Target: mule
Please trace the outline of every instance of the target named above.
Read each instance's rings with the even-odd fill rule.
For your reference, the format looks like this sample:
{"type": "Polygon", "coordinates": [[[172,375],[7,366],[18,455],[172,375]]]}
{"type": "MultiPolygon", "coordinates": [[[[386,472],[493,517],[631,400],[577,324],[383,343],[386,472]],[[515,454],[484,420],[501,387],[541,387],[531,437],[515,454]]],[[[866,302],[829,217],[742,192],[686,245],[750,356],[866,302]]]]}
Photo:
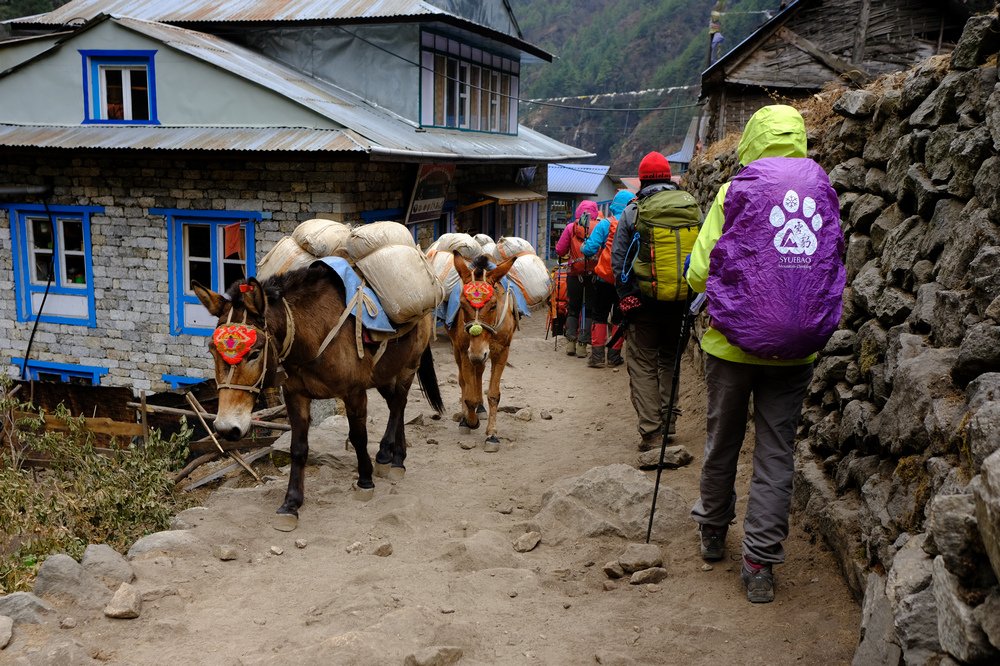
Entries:
{"type": "Polygon", "coordinates": [[[368,499],[374,495],[373,472],[397,482],[405,473],[406,443],[404,429],[404,411],[415,374],[429,403],[439,414],[444,410],[429,344],[433,333],[433,314],[420,319],[404,333],[382,345],[363,344],[355,317],[348,315],[343,284],[327,267],[315,265],[268,278],[262,283],[253,278],[233,284],[224,296],[193,282],[193,291],[218,322],[210,347],[215,363],[215,374],[218,387],[218,414],[215,420],[215,431],[232,441],[247,435],[256,396],[261,389],[275,385],[277,369],[282,366],[287,376],[282,386],[291,432],[291,469],[286,494],[274,526],[285,532],[295,528],[304,496],[304,469],[307,458],[311,400],[337,398],[344,400],[349,427],[349,439],[357,455],[357,480],[354,486],[357,499],[368,499]],[[373,464],[367,449],[367,389],[375,387],[389,406],[388,422],[373,464]]]}
{"type": "MultiPolygon", "coordinates": [[[[484,451],[498,452],[500,441],[496,434],[496,419],[500,398],[500,384],[503,371],[506,366],[510,344],[518,327],[519,313],[514,295],[500,283],[512,266],[517,257],[511,257],[490,270],[486,255],[478,256],[470,266],[457,250],[454,254],[454,266],[461,279],[460,303],[455,320],[448,331],[457,365],[464,412],[458,426],[465,433],[480,427],[480,414],[486,411],[483,406],[483,376],[488,359],[491,364],[488,398],[488,413],[484,451]]],[[[517,288],[511,283],[509,289],[517,288]]]]}

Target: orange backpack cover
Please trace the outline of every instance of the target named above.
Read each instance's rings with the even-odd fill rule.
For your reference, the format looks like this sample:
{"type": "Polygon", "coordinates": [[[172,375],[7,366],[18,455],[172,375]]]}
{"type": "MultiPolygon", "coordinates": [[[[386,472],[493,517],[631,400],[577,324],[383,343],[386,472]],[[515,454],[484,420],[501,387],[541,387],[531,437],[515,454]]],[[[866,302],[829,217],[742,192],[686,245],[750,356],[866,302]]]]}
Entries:
{"type": "Polygon", "coordinates": [[[552,283],[552,289],[549,299],[549,309],[548,318],[554,333],[559,336],[561,329],[561,324],[567,315],[568,297],[568,282],[569,270],[566,265],[559,265],[553,269],[551,273],[552,283]]]}
{"type": "Polygon", "coordinates": [[[594,269],[594,273],[604,281],[613,285],[616,283],[611,263],[611,259],[613,243],[618,224],[618,218],[609,215],[609,232],[605,242],[598,254],[597,263],[594,269]]]}

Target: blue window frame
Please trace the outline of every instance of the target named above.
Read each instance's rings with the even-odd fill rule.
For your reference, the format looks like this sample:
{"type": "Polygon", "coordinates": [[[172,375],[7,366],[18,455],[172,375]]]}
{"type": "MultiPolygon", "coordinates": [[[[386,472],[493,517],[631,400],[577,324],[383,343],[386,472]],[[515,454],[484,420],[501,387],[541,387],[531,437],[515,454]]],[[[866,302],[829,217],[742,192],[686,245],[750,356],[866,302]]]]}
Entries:
{"type": "Polygon", "coordinates": [[[177,375],[163,374],[161,376],[162,380],[170,386],[174,390],[184,387],[194,385],[206,381],[204,378],[200,378],[177,375]]]}
{"type": "Polygon", "coordinates": [[[84,117],[83,123],[120,124],[143,124],[158,125],[157,113],[154,58],[156,50],[80,50],[83,71],[84,117]]]}
{"type": "Polygon", "coordinates": [[[86,385],[100,385],[100,377],[108,374],[109,369],[102,367],[28,360],[26,367],[23,358],[12,358],[10,362],[17,367],[19,376],[24,367],[24,379],[29,379],[37,381],[54,381],[86,385]]]}
{"type": "Polygon", "coordinates": [[[92,214],[104,212],[102,207],[73,206],[45,206],[34,204],[4,205],[9,215],[12,239],[16,313],[18,322],[30,321],[38,316],[44,302],[39,319],[44,322],[90,326],[96,327],[90,223],[92,214]]]}
{"type": "Polygon", "coordinates": [[[198,300],[191,288],[192,280],[221,293],[236,280],[254,276],[256,270],[255,247],[255,223],[264,218],[261,212],[163,209],[150,209],[150,214],[167,216],[171,334],[211,335],[217,322],[198,300]],[[238,233],[237,252],[225,256],[227,226],[238,233]]]}

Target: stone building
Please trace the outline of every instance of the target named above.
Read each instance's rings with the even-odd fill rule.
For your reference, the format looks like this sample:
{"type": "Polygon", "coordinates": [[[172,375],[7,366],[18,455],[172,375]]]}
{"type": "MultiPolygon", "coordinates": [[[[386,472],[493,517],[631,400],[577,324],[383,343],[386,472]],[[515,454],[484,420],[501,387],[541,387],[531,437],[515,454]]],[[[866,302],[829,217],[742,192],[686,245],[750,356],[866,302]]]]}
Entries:
{"type": "Polygon", "coordinates": [[[451,0],[386,2],[254,2],[75,0],[50,13],[6,22],[10,37],[0,44],[0,308],[0,358],[12,375],[152,390],[199,381],[209,375],[205,339],[215,324],[189,289],[192,279],[220,290],[237,278],[254,275],[257,260],[304,219],[323,217],[358,223],[387,219],[408,222],[419,242],[452,230],[524,236],[538,247],[546,246],[546,163],[591,156],[517,124],[519,70],[524,62],[550,60],[552,56],[523,40],[507,2],[451,0]],[[441,177],[418,195],[416,186],[429,168],[441,177]],[[437,201],[431,208],[410,206],[421,199],[437,201]]]}

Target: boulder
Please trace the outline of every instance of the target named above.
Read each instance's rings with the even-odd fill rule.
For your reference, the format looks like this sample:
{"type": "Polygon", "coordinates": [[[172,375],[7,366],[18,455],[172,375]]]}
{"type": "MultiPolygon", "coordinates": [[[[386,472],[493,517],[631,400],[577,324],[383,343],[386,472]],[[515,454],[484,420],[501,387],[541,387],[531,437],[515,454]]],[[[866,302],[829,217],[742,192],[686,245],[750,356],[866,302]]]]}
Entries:
{"type": "Polygon", "coordinates": [[[868,666],[874,664],[898,664],[902,654],[896,635],[891,607],[885,594],[885,578],[872,572],[868,577],[862,610],[860,641],[852,661],[852,666],[868,666]]]}
{"type": "Polygon", "coordinates": [[[958,357],[951,375],[959,385],[964,385],[984,373],[1000,371],[1000,326],[988,322],[984,322],[974,326],[968,330],[960,345],[958,357]]]}
{"type": "Polygon", "coordinates": [[[860,196],[851,207],[850,212],[848,217],[848,221],[853,233],[868,233],[872,224],[882,213],[886,206],[885,201],[880,197],[876,195],[867,193],[860,196]]]}
{"type": "Polygon", "coordinates": [[[948,238],[938,261],[939,271],[936,279],[947,289],[965,289],[970,278],[969,266],[982,247],[1000,245],[1000,228],[993,223],[990,217],[990,211],[973,198],[964,207],[954,229],[961,229],[960,233],[952,233],[948,238]]]}
{"type": "Polygon", "coordinates": [[[0,650],[6,648],[12,638],[13,626],[13,619],[5,615],[0,615],[0,650]]]}
{"type": "Polygon", "coordinates": [[[155,556],[161,554],[196,554],[200,555],[209,553],[209,548],[190,532],[185,530],[169,530],[155,533],[145,536],[134,543],[125,557],[130,560],[155,556]]]}
{"type": "Polygon", "coordinates": [[[996,14],[983,14],[970,17],[967,22],[951,56],[951,69],[962,70],[972,69],[983,62],[991,54],[995,54],[1000,46],[1000,40],[996,14]]]}
{"type": "Polygon", "coordinates": [[[921,591],[904,597],[899,601],[893,620],[897,638],[902,649],[904,664],[916,666],[933,663],[932,659],[940,655],[942,651],[938,637],[938,622],[933,589],[927,588],[921,591]]]}
{"type": "Polygon", "coordinates": [[[899,363],[890,397],[880,413],[880,440],[895,455],[923,451],[931,441],[923,420],[931,412],[933,401],[945,397],[954,398],[958,393],[951,381],[951,371],[959,352],[954,349],[931,349],[924,350],[914,357],[903,360],[899,363]]]}
{"type": "Polygon", "coordinates": [[[11,617],[16,623],[31,624],[40,624],[46,621],[46,616],[55,612],[55,608],[51,604],[31,593],[25,592],[15,592],[0,597],[0,615],[11,617]]]}
{"type": "Polygon", "coordinates": [[[947,185],[946,191],[952,196],[962,199],[967,199],[973,196],[975,189],[975,180],[983,162],[992,152],[992,139],[988,129],[984,126],[979,125],[965,132],[959,133],[952,142],[950,148],[951,162],[953,166],[953,174],[947,185]]]}
{"type": "Polygon", "coordinates": [[[971,494],[960,494],[944,495],[940,494],[932,498],[929,504],[927,526],[929,538],[932,539],[937,554],[942,558],[949,572],[959,577],[964,583],[973,587],[985,587],[995,583],[996,579],[987,563],[985,548],[978,529],[975,512],[975,497],[971,494]]]}
{"type": "Polygon", "coordinates": [[[135,577],[133,569],[123,556],[106,544],[89,544],[85,550],[81,562],[84,569],[113,589],[117,588],[122,583],[131,583],[135,577]]]}
{"type": "Polygon", "coordinates": [[[1000,656],[990,643],[985,633],[973,614],[973,610],[963,599],[965,593],[960,584],[958,578],[948,571],[942,557],[937,555],[933,563],[933,590],[937,612],[939,641],[942,648],[960,661],[971,663],[991,663],[1000,656]]]}
{"type": "Polygon", "coordinates": [[[906,543],[898,549],[886,578],[886,594],[893,609],[894,613],[898,613],[900,603],[906,597],[929,588],[932,578],[932,559],[924,549],[927,534],[919,534],[908,539],[906,543]]]}
{"type": "Polygon", "coordinates": [[[56,554],[50,556],[44,561],[37,574],[33,589],[35,594],[42,597],[67,599],[84,608],[95,609],[103,608],[112,594],[109,589],[70,556],[63,554],[56,554]]]}
{"type": "Polygon", "coordinates": [[[833,109],[836,113],[846,116],[855,117],[868,117],[873,114],[878,101],[878,97],[876,93],[866,90],[849,90],[839,97],[834,104],[833,109]]]}

